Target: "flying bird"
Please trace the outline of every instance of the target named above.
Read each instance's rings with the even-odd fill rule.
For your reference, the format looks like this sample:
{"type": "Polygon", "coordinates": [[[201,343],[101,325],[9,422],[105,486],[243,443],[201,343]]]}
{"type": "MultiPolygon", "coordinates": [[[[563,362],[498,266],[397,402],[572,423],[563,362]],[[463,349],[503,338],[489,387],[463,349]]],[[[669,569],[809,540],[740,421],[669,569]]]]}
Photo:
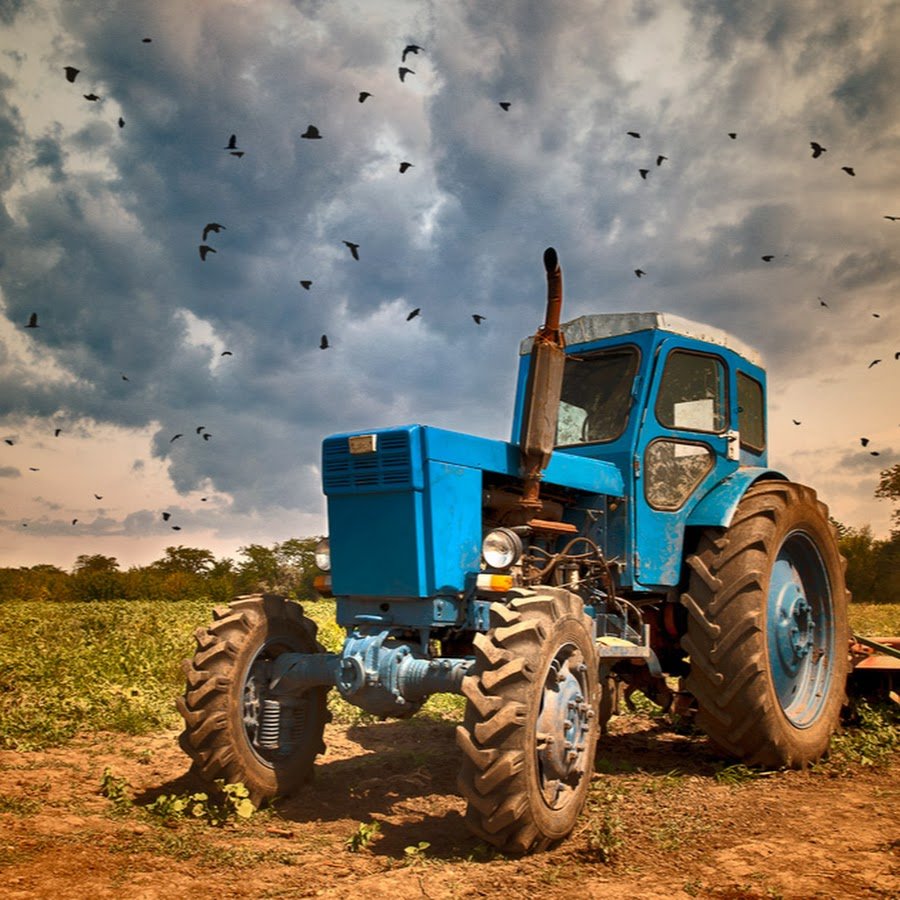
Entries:
{"type": "Polygon", "coordinates": [[[841,166],[842,170],[851,176],[856,176],[855,170],[852,166],[841,166]]]}
{"type": "Polygon", "coordinates": [[[172,530],[179,531],[181,530],[181,526],[176,525],[172,525],[174,526],[171,526],[172,530]]]}
{"type": "Polygon", "coordinates": [[[98,500],[102,500],[103,498],[103,496],[101,495],[97,495],[95,492],[94,494],[94,498],[98,500]]]}
{"type": "Polygon", "coordinates": [[[71,83],[75,83],[76,78],[80,71],[78,68],[71,66],[67,66],[64,68],[66,79],[71,83]]]}
{"type": "Polygon", "coordinates": [[[78,521],[77,517],[76,519],[75,517],[73,520],[72,518],[71,524],[74,526],[78,521]]]}
{"type": "Polygon", "coordinates": [[[632,137],[636,139],[640,139],[641,136],[639,132],[635,131],[629,131],[628,130],[627,135],[632,137]]]}
{"type": "Polygon", "coordinates": [[[404,48],[401,61],[405,62],[408,54],[412,53],[416,56],[423,47],[413,44],[409,44],[404,48]]]}
{"type": "Polygon", "coordinates": [[[861,446],[866,447],[869,443],[869,439],[866,437],[861,437],[860,440],[861,446]]]}
{"type": "Polygon", "coordinates": [[[241,158],[245,155],[245,151],[231,151],[230,154],[231,155],[240,159],[241,158]]]}
{"type": "Polygon", "coordinates": [[[661,166],[662,162],[668,160],[668,157],[667,157],[663,155],[658,155],[656,161],[656,163],[657,167],[661,166]]]}
{"type": "Polygon", "coordinates": [[[472,314],[472,318],[478,326],[486,319],[486,316],[479,314],[472,314]]]}
{"type": "Polygon", "coordinates": [[[895,353],[894,358],[896,362],[896,360],[900,360],[900,351],[896,352],[895,353]]]}
{"type": "Polygon", "coordinates": [[[635,273],[636,277],[640,278],[646,274],[646,272],[642,269],[638,268],[634,270],[634,275],[635,273]]]}
{"type": "Polygon", "coordinates": [[[3,440],[7,445],[12,446],[14,445],[14,441],[11,439],[7,438],[3,440]]]}
{"type": "Polygon", "coordinates": [[[30,471],[35,472],[39,471],[39,468],[37,467],[31,467],[30,465],[29,470],[30,471]]]}
{"type": "Polygon", "coordinates": [[[310,290],[311,286],[313,282],[310,280],[300,280],[300,285],[306,290],[310,290]]]}
{"type": "Polygon", "coordinates": [[[880,456],[880,452],[878,451],[870,451],[870,455],[877,457],[880,456]]]}
{"type": "Polygon", "coordinates": [[[420,308],[415,308],[406,316],[406,321],[410,321],[416,317],[420,315],[420,308]]]}
{"type": "Polygon", "coordinates": [[[354,259],[359,260],[359,244],[355,243],[345,240],[341,241],[349,248],[352,255],[354,259]]]}
{"type": "Polygon", "coordinates": [[[61,434],[62,430],[61,428],[56,428],[54,431],[54,437],[58,437],[61,434]]]}
{"type": "Polygon", "coordinates": [[[205,244],[201,244],[198,248],[200,256],[202,261],[205,261],[208,253],[216,253],[217,251],[212,247],[205,244]]]}
{"type": "Polygon", "coordinates": [[[641,168],[643,169],[639,169],[639,173],[642,179],[646,180],[649,173],[649,169],[645,169],[641,168]]]}
{"type": "Polygon", "coordinates": [[[404,174],[409,168],[413,167],[412,163],[406,161],[402,161],[399,166],[399,170],[400,174],[404,174]]]}
{"type": "Polygon", "coordinates": [[[404,66],[398,69],[398,72],[401,82],[405,82],[405,78],[407,74],[415,74],[414,70],[404,66]]]}
{"type": "Polygon", "coordinates": [[[209,432],[205,432],[202,436],[204,440],[208,441],[211,437],[212,436],[209,432]]]}
{"type": "Polygon", "coordinates": [[[219,355],[222,357],[227,356],[231,356],[233,355],[232,351],[226,350],[219,355]]]}
{"type": "Polygon", "coordinates": [[[85,99],[89,101],[94,102],[99,101],[100,97],[94,93],[93,93],[83,95],[85,99]]]}
{"type": "Polygon", "coordinates": [[[24,326],[27,328],[35,328],[39,327],[37,319],[37,313],[31,313],[28,323],[24,326]]]}
{"type": "Polygon", "coordinates": [[[120,129],[125,127],[125,120],[120,116],[118,119],[118,125],[120,129]]]}
{"type": "Polygon", "coordinates": [[[170,443],[171,443],[178,439],[182,437],[184,435],[181,433],[177,433],[170,439],[170,443]]]}
{"type": "Polygon", "coordinates": [[[792,419],[792,421],[794,425],[798,425],[802,424],[800,420],[792,419]]]}
{"type": "Polygon", "coordinates": [[[819,303],[820,306],[823,307],[828,308],[828,304],[820,297],[818,297],[819,303]]]}
{"type": "Polygon", "coordinates": [[[209,233],[212,232],[218,234],[223,230],[227,230],[225,226],[215,222],[210,222],[203,228],[202,239],[205,244],[209,233]]]}
{"type": "Polygon", "coordinates": [[[328,349],[330,345],[329,344],[328,338],[326,334],[322,334],[319,347],[323,350],[328,349]]]}
{"type": "Polygon", "coordinates": [[[827,152],[827,148],[815,141],[810,142],[810,146],[812,150],[812,158],[819,158],[823,153],[827,152]]]}
{"type": "Polygon", "coordinates": [[[201,432],[205,430],[206,426],[197,426],[195,430],[196,434],[200,434],[201,432]]]}
{"type": "Polygon", "coordinates": [[[774,259],[774,255],[772,254],[762,255],[761,259],[766,262],[770,262],[774,259]]]}
{"type": "Polygon", "coordinates": [[[365,102],[366,99],[371,96],[371,93],[367,91],[360,91],[358,97],[358,102],[361,103],[365,102]]]}
{"type": "Polygon", "coordinates": [[[236,134],[231,134],[227,143],[224,149],[229,150],[237,150],[236,134]]]}
{"type": "Polygon", "coordinates": [[[148,37],[141,38],[143,43],[151,43],[152,41],[152,39],[148,37]]]}
{"type": "Polygon", "coordinates": [[[728,137],[733,140],[736,140],[737,136],[737,133],[732,132],[728,132],[728,137]]]}
{"type": "Polygon", "coordinates": [[[121,379],[124,381],[129,381],[129,379],[123,372],[121,375],[121,379]]]}
{"type": "Polygon", "coordinates": [[[900,221],[900,216],[894,215],[885,215],[884,218],[891,221],[900,221]]]}
{"type": "Polygon", "coordinates": [[[871,368],[882,361],[880,358],[877,358],[872,361],[867,367],[867,368],[871,368]]]}
{"type": "Polygon", "coordinates": [[[166,511],[161,513],[163,521],[168,521],[172,514],[166,511]]]}
{"type": "Polygon", "coordinates": [[[301,135],[301,138],[308,139],[321,139],[322,137],[317,127],[311,124],[307,128],[306,132],[301,135]]]}
{"type": "Polygon", "coordinates": [[[511,102],[507,101],[501,101],[497,104],[505,111],[509,111],[511,106],[511,102]]]}

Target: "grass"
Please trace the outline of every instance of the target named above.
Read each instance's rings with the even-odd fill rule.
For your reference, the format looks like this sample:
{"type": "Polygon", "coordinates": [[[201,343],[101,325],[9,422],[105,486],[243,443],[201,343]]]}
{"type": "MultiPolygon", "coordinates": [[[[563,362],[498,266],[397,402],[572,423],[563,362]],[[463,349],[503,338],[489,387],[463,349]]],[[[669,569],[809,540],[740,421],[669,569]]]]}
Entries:
{"type": "MultiPolygon", "coordinates": [[[[173,700],[185,689],[180,661],[194,653],[193,630],[211,621],[211,604],[207,601],[155,602],[127,601],[50,603],[15,601],[0,603],[0,749],[37,749],[62,744],[80,732],[109,730],[133,734],[148,733],[181,724],[173,700]]],[[[900,604],[851,604],[850,623],[857,632],[874,636],[900,634],[900,604]]],[[[330,651],[340,650],[344,632],[335,622],[334,601],[320,600],[303,603],[305,612],[319,625],[318,640],[330,651]]],[[[417,716],[459,722],[466,704],[461,696],[444,694],[431,697],[417,716]]],[[[336,721],[346,724],[364,723],[375,718],[342,700],[335,690],[329,700],[336,721]]]]}
{"type": "Polygon", "coordinates": [[[876,604],[851,602],[849,609],[849,619],[851,628],[855,633],[871,637],[879,637],[900,636],[900,602],[876,604]]]}

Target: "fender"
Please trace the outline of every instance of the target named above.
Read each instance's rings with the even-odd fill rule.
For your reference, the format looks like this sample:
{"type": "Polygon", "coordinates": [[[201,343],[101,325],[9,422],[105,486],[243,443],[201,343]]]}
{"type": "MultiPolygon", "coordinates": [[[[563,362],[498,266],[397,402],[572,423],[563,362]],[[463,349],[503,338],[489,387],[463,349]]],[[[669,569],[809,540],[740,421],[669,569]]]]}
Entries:
{"type": "Polygon", "coordinates": [[[789,480],[786,475],[776,470],[763,467],[749,467],[736,470],[721,481],[711,490],[693,507],[686,521],[686,526],[716,527],[728,527],[740,501],[750,486],[760,480],[789,480]]]}

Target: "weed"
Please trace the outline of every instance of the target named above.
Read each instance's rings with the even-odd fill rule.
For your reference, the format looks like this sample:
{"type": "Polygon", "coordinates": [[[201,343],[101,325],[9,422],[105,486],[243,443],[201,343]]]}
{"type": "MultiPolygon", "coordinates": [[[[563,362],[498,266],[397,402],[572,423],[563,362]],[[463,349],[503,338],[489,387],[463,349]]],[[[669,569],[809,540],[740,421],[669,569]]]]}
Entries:
{"type": "Polygon", "coordinates": [[[38,811],[41,806],[40,802],[33,798],[29,797],[16,797],[5,795],[0,795],[0,813],[11,813],[18,816],[30,815],[38,811]]]}
{"type": "Polygon", "coordinates": [[[610,790],[598,796],[592,796],[589,800],[588,806],[590,814],[589,818],[590,822],[587,837],[587,846],[592,857],[606,864],[614,862],[623,843],[622,837],[623,825],[617,813],[618,793],[610,790]]]}
{"type": "Polygon", "coordinates": [[[404,854],[407,860],[411,862],[421,861],[425,859],[425,852],[430,846],[430,842],[424,841],[420,841],[415,845],[404,847],[404,854]]]}
{"type": "Polygon", "coordinates": [[[864,701],[857,702],[852,713],[855,722],[842,733],[834,736],[831,745],[831,756],[825,768],[829,766],[841,769],[853,764],[869,767],[878,767],[886,764],[900,748],[900,713],[893,707],[886,704],[871,705],[864,701]]]}
{"type": "Polygon", "coordinates": [[[116,813],[126,813],[132,806],[132,799],[130,795],[130,785],[125,777],[115,775],[107,766],[103,772],[100,785],[100,794],[110,800],[116,813]]]}
{"type": "Polygon", "coordinates": [[[345,845],[350,852],[358,852],[362,849],[368,848],[381,830],[381,824],[377,821],[373,821],[369,823],[360,823],[355,832],[346,840],[345,845]]]}
{"type": "Polygon", "coordinates": [[[714,776],[717,783],[732,786],[744,784],[754,780],[765,774],[770,774],[757,769],[751,768],[741,763],[736,763],[719,769],[714,776]]]}
{"type": "Polygon", "coordinates": [[[249,798],[249,790],[242,783],[226,784],[220,778],[215,781],[219,796],[213,797],[204,792],[178,795],[161,795],[146,807],[147,813],[168,823],[173,823],[183,819],[203,820],[210,825],[219,827],[238,819],[249,819],[255,813],[255,808],[249,798]]]}

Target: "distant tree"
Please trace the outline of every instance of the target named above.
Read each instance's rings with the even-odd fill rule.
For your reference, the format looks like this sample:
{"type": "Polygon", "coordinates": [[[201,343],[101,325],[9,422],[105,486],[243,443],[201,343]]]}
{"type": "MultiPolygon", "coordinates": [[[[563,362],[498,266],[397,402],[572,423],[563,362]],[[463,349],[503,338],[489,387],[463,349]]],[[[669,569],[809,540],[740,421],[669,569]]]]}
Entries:
{"type": "Polygon", "coordinates": [[[76,559],[70,581],[72,599],[83,601],[101,601],[122,598],[124,594],[124,581],[117,559],[99,554],[81,555],[76,559]]]}
{"type": "Polygon", "coordinates": [[[238,554],[246,558],[238,564],[237,577],[237,585],[240,592],[266,591],[278,593],[281,587],[279,562],[275,550],[258,544],[251,544],[238,550],[238,554]]]}
{"type": "Polygon", "coordinates": [[[204,575],[211,570],[215,562],[214,556],[209,550],[185,547],[180,545],[176,547],[166,547],[165,552],[165,557],[151,564],[151,568],[164,573],[182,573],[194,575],[204,575]]]}
{"type": "Polygon", "coordinates": [[[115,557],[110,557],[99,554],[88,555],[82,554],[77,557],[73,567],[73,574],[82,573],[115,572],[119,570],[119,563],[115,557]]]}
{"type": "MultiPolygon", "coordinates": [[[[900,503],[900,462],[881,472],[879,484],[875,491],[875,497],[879,499],[887,499],[895,503],[900,503]]],[[[894,532],[900,531],[900,506],[892,510],[892,523],[894,532]]]]}
{"type": "Polygon", "coordinates": [[[839,548],[847,563],[845,577],[847,586],[856,602],[875,602],[879,577],[877,561],[878,557],[878,542],[874,539],[871,527],[867,525],[859,529],[843,526],[839,530],[839,548]]]}

